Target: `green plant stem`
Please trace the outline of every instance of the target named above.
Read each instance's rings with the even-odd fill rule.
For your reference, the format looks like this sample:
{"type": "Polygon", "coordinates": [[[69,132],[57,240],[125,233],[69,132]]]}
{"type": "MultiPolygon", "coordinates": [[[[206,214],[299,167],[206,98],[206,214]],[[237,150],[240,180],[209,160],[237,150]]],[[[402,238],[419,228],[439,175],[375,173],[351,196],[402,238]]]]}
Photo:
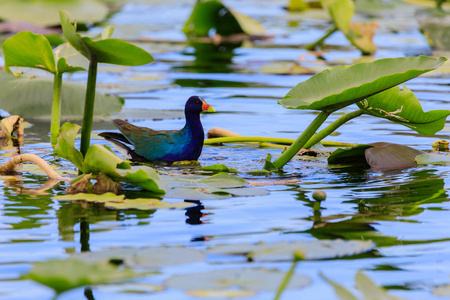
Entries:
{"type": "Polygon", "coordinates": [[[327,119],[331,112],[321,111],[319,114],[311,123],[306,129],[296,140],[289,148],[287,148],[285,152],[277,159],[272,163],[276,168],[281,169],[285,164],[291,160],[294,156],[308,141],[318,129],[325,121],[327,119]]]}
{"type": "Polygon", "coordinates": [[[338,30],[339,29],[335,26],[329,30],[325,33],[325,35],[315,42],[312,43],[307,45],[304,47],[305,49],[310,51],[314,50],[317,46],[322,45],[326,38],[327,38],[332,34],[338,30]]]}
{"type": "Polygon", "coordinates": [[[219,143],[224,143],[245,142],[265,142],[281,144],[288,145],[290,145],[296,140],[292,139],[279,138],[269,137],[223,137],[219,138],[213,138],[205,140],[203,144],[208,145],[219,143]]]}
{"type": "Polygon", "coordinates": [[[61,95],[62,77],[62,73],[57,72],[54,76],[53,97],[52,109],[51,118],[51,125],[50,129],[51,137],[51,143],[53,147],[56,145],[59,134],[60,125],[61,105],[61,95]]]}
{"type": "Polygon", "coordinates": [[[326,137],[333,132],[342,125],[349,121],[350,120],[359,116],[364,113],[364,111],[360,109],[359,110],[348,113],[342,116],[325,128],[316,134],[305,144],[303,148],[309,149],[309,148],[318,143],[324,138],[326,137]]]}
{"type": "Polygon", "coordinates": [[[95,98],[96,83],[97,71],[97,61],[95,58],[91,58],[89,68],[88,78],[87,85],[85,103],[83,119],[81,136],[81,140],[80,151],[84,157],[90,145],[90,138],[92,127],[94,110],[95,98]]]}
{"type": "Polygon", "coordinates": [[[278,288],[276,295],[274,299],[275,300],[279,300],[283,291],[285,290],[291,278],[294,273],[295,269],[297,265],[297,260],[294,260],[291,267],[284,278],[282,282],[278,288]]]}
{"type": "MultiPolygon", "coordinates": [[[[273,147],[276,146],[283,148],[292,144],[296,140],[292,139],[288,139],[271,137],[247,137],[243,136],[241,137],[228,137],[212,138],[204,140],[204,145],[210,145],[228,143],[254,142],[259,142],[261,146],[273,147]],[[280,144],[284,145],[286,146],[280,146],[280,144]]],[[[328,147],[350,147],[356,145],[353,143],[347,143],[327,141],[321,141],[323,146],[328,147]]],[[[312,137],[315,138],[315,135],[312,137]]]]}

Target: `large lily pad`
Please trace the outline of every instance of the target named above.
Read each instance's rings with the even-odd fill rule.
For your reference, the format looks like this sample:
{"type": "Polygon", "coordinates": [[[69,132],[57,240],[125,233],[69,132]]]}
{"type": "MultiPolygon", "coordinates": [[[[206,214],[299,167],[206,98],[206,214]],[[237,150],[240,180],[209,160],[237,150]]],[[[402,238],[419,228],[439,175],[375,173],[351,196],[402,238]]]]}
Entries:
{"type": "Polygon", "coordinates": [[[124,210],[128,209],[139,210],[145,210],[166,209],[170,209],[181,208],[181,209],[197,205],[195,203],[183,202],[169,203],[171,202],[162,201],[158,199],[144,198],[138,198],[136,199],[125,199],[120,201],[108,202],[105,203],[105,206],[110,209],[124,210]]]}
{"type": "Polygon", "coordinates": [[[144,268],[154,268],[172,265],[186,264],[205,260],[205,254],[199,250],[183,247],[153,247],[149,248],[142,248],[138,249],[134,248],[124,249],[118,249],[106,251],[83,253],[79,254],[73,257],[90,264],[97,263],[106,263],[112,260],[122,260],[125,266],[144,268]]]}
{"type": "Polygon", "coordinates": [[[29,273],[24,276],[24,278],[31,279],[52,288],[58,293],[60,293],[70,289],[82,286],[101,283],[112,280],[132,278],[140,275],[140,274],[128,269],[120,269],[116,266],[107,262],[103,263],[93,262],[95,263],[87,263],[81,260],[72,258],[65,260],[53,260],[45,262],[36,263],[29,273]]]}
{"type": "Polygon", "coordinates": [[[416,166],[416,157],[423,153],[423,152],[407,146],[398,144],[390,143],[373,143],[374,147],[368,148],[365,152],[365,157],[367,162],[372,168],[388,170],[406,168],[412,167],[416,166]]]}
{"type": "MultiPolygon", "coordinates": [[[[221,270],[209,272],[188,274],[178,275],[166,280],[165,285],[172,288],[177,288],[189,291],[215,290],[222,291],[238,287],[244,290],[269,291],[274,291],[283,280],[285,273],[277,270],[271,270],[262,268],[254,269],[235,269],[221,270]]],[[[286,288],[289,289],[303,288],[309,285],[311,281],[308,277],[294,273],[286,288]]]]}
{"type": "Polygon", "coordinates": [[[108,13],[108,8],[104,2],[97,0],[36,0],[32,1],[26,0],[16,0],[12,1],[8,0],[0,0],[0,19],[7,21],[23,21],[45,27],[58,25],[60,24],[59,13],[60,10],[65,10],[70,12],[73,17],[81,23],[95,23],[104,19],[108,13]]]}
{"type": "MultiPolygon", "coordinates": [[[[0,100],[0,107],[11,114],[16,114],[26,118],[51,119],[53,92],[53,79],[45,77],[31,76],[21,75],[19,78],[0,70],[0,100]]],[[[83,115],[83,111],[86,91],[85,85],[77,83],[69,82],[64,81],[62,85],[62,98],[61,117],[67,119],[81,119],[83,115]]],[[[117,96],[112,96],[96,93],[96,103],[94,113],[97,116],[107,115],[121,111],[123,104],[123,99],[117,96]]]]}
{"type": "Polygon", "coordinates": [[[297,85],[292,89],[288,93],[280,102],[285,108],[322,110],[331,112],[357,102],[429,71],[436,69],[446,61],[445,57],[435,58],[424,56],[417,57],[394,58],[381,59],[373,62],[356,64],[351,66],[342,66],[324,71],[297,85]]]}
{"type": "Polygon", "coordinates": [[[433,135],[444,128],[446,119],[450,114],[450,110],[436,110],[424,112],[419,101],[414,94],[405,85],[401,91],[399,86],[397,86],[377,94],[357,103],[357,105],[366,113],[378,117],[385,118],[393,122],[401,124],[410,128],[423,135],[433,135]]]}
{"type": "Polygon", "coordinates": [[[303,253],[303,259],[309,260],[324,259],[353,255],[372,250],[375,244],[371,241],[365,241],[351,240],[347,241],[336,239],[338,240],[323,240],[305,241],[285,242],[265,243],[253,244],[245,243],[239,244],[221,245],[208,249],[206,253],[240,255],[245,255],[253,261],[269,261],[292,260],[294,252],[299,251],[303,253]]]}
{"type": "Polygon", "coordinates": [[[65,195],[61,195],[53,197],[56,200],[63,200],[67,201],[80,200],[84,200],[90,202],[102,203],[116,201],[121,201],[126,197],[123,195],[117,195],[109,192],[101,195],[99,195],[88,193],[82,193],[65,195]]]}

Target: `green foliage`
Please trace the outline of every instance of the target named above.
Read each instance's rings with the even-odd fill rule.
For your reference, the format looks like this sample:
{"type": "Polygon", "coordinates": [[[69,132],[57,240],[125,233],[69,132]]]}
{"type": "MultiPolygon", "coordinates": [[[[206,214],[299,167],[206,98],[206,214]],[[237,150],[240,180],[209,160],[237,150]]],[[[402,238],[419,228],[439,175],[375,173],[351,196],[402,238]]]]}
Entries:
{"type": "Polygon", "coordinates": [[[112,280],[132,278],[141,275],[129,269],[119,269],[118,266],[108,263],[87,263],[78,259],[68,259],[64,260],[52,260],[44,262],[36,263],[29,273],[22,277],[30,279],[45,285],[55,290],[58,294],[71,289],[87,285],[97,284],[112,280]]]}
{"type": "Polygon", "coordinates": [[[219,1],[215,0],[201,0],[196,3],[190,16],[184,26],[183,31],[188,38],[211,37],[211,32],[223,36],[228,36],[236,34],[251,34],[260,35],[264,34],[264,28],[257,22],[251,18],[230,9],[219,1]]]}
{"type": "Polygon", "coordinates": [[[75,138],[81,126],[65,123],[61,128],[61,133],[55,148],[55,153],[59,156],[71,161],[80,171],[86,174],[91,173],[95,175],[102,173],[119,182],[128,182],[158,194],[164,194],[167,189],[167,185],[159,179],[159,175],[151,168],[146,166],[132,167],[130,163],[116,156],[110,148],[102,145],[95,144],[89,147],[84,160],[82,153],[75,148],[74,144],[75,138]]]}
{"type": "Polygon", "coordinates": [[[68,160],[74,164],[79,170],[84,170],[83,163],[83,157],[80,151],[77,150],[74,145],[76,136],[78,132],[81,127],[79,125],[66,122],[61,128],[57,143],[54,150],[57,155],[68,160]]]}
{"type": "Polygon", "coordinates": [[[365,155],[366,149],[373,147],[372,145],[359,144],[352,147],[342,149],[338,149],[334,151],[327,159],[329,164],[349,164],[351,165],[366,164],[365,155]]]}
{"type": "MultiPolygon", "coordinates": [[[[53,84],[53,79],[47,77],[22,75],[17,77],[0,70],[0,90],[1,88],[0,98],[1,108],[11,114],[16,114],[26,118],[51,119],[53,84]]],[[[61,117],[73,120],[81,120],[83,113],[85,87],[83,84],[65,81],[62,85],[61,90],[61,117]]],[[[99,92],[95,94],[97,101],[95,106],[94,115],[98,117],[115,113],[120,112],[124,103],[124,99],[117,96],[106,95],[99,92]]]]}
{"type": "Polygon", "coordinates": [[[86,154],[90,145],[90,135],[91,133],[94,110],[97,70],[97,63],[106,63],[131,66],[143,65],[152,62],[154,59],[149,53],[140,48],[125,41],[109,38],[113,31],[112,27],[105,28],[100,36],[95,40],[91,38],[82,36],[76,33],[76,24],[72,26],[68,13],[64,11],[60,11],[60,15],[61,25],[64,35],[72,46],[90,61],[84,109],[82,130],[80,150],[83,155],[87,155],[86,154]]]}
{"type": "Polygon", "coordinates": [[[404,86],[402,91],[398,86],[377,94],[357,103],[357,104],[365,113],[373,115],[373,116],[385,118],[395,123],[399,123],[412,129],[423,135],[433,135],[444,127],[446,119],[450,114],[450,110],[435,110],[427,112],[424,112],[419,101],[413,93],[405,86],[404,86]]]}
{"type": "Polygon", "coordinates": [[[349,31],[350,24],[352,19],[355,12],[355,3],[351,0],[321,0],[322,7],[326,9],[332,18],[337,28],[345,34],[349,31]]]}
{"type": "Polygon", "coordinates": [[[447,58],[441,57],[436,59],[425,56],[417,56],[419,57],[396,58],[390,58],[377,60],[373,62],[356,64],[351,66],[342,66],[324,71],[300,83],[290,90],[286,96],[280,102],[285,108],[304,109],[310,109],[326,111],[334,111],[362,100],[368,97],[402,83],[413,78],[437,68],[445,62],[447,58]]]}
{"type": "Polygon", "coordinates": [[[113,29],[110,27],[105,28],[99,40],[95,40],[89,37],[83,37],[75,32],[77,27],[70,23],[69,13],[62,11],[60,13],[61,25],[65,36],[72,46],[83,55],[91,61],[113,64],[131,66],[135,66],[147,64],[154,60],[150,54],[144,50],[132,44],[121,40],[109,38],[113,29]]]}

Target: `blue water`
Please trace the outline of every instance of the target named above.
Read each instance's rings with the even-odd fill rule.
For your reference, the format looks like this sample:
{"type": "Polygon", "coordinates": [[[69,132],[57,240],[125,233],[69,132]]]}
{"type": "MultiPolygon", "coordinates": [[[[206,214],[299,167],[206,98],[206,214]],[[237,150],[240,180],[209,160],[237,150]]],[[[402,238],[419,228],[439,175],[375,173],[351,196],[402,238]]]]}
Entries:
{"type": "MultiPolygon", "coordinates": [[[[21,179],[0,181],[0,297],[7,299],[50,299],[54,296],[50,289],[19,277],[30,269],[32,263],[58,258],[66,258],[83,250],[79,238],[86,237],[80,226],[89,225],[88,247],[91,252],[128,247],[186,246],[201,250],[220,244],[228,244],[327,239],[372,239],[376,244],[374,251],[349,258],[300,262],[295,272],[308,276],[313,283],[304,289],[286,291],[281,299],[338,299],[332,287],[319,277],[320,272],[355,292],[354,276],[360,269],[379,285],[388,287],[391,294],[408,299],[442,299],[431,292],[436,286],[450,283],[450,261],[448,219],[449,168],[444,166],[427,166],[386,172],[346,168],[330,168],[322,161],[317,162],[294,160],[284,168],[285,174],[268,178],[239,174],[249,181],[297,179],[296,183],[268,185],[269,195],[203,201],[188,210],[126,211],[112,211],[100,206],[54,200],[51,196],[63,193],[67,185],[62,183],[48,190],[46,195],[30,195],[25,189],[37,189],[47,181],[45,177],[25,172],[21,179]],[[312,212],[311,193],[319,188],[326,191],[328,198],[322,205],[320,218],[312,212]]],[[[139,67],[100,66],[98,84],[103,89],[125,97],[123,116],[137,125],[160,129],[179,129],[185,120],[178,118],[155,120],[131,114],[132,109],[182,110],[185,100],[192,95],[202,96],[218,113],[203,115],[202,122],[206,131],[213,127],[222,127],[246,136],[265,136],[296,138],[316,115],[313,111],[285,110],[277,103],[291,88],[312,75],[276,75],[269,66],[297,63],[316,72],[331,66],[358,62],[362,58],[339,33],[326,42],[332,47],[323,54],[327,61],[318,61],[299,46],[311,42],[326,30],[328,22],[320,12],[316,20],[305,14],[289,13],[281,8],[287,1],[224,1],[227,5],[251,16],[263,24],[274,38],[235,49],[231,62],[221,63],[216,61],[202,62],[193,55],[193,49],[186,46],[181,29],[190,12],[193,1],[131,1],[108,22],[116,28],[114,37],[130,40],[152,53],[156,61],[150,65],[139,67]]],[[[326,139],[332,141],[366,143],[382,141],[400,143],[422,150],[430,150],[434,140],[448,138],[448,131],[443,131],[432,137],[423,137],[403,126],[369,116],[362,116],[339,128],[337,134],[326,139]]],[[[380,27],[375,36],[375,42],[379,49],[374,58],[431,54],[431,49],[419,31],[411,9],[402,9],[398,19],[393,20],[388,11],[375,18],[380,27]],[[395,34],[390,28],[396,26],[400,32],[395,34]]],[[[281,150],[232,145],[216,147],[205,147],[199,160],[202,165],[222,163],[241,172],[262,168],[267,153],[279,154],[281,150]]],[[[177,266],[162,267],[160,274],[138,278],[132,282],[160,284],[173,275],[230,268],[263,267],[287,271],[291,264],[287,262],[250,263],[236,258],[222,259],[209,255],[205,261],[177,266]]],[[[421,101],[425,110],[446,109],[450,99],[449,89],[450,77],[443,72],[423,76],[405,83],[421,101]]],[[[34,153],[64,168],[73,168],[70,164],[53,156],[47,133],[48,123],[30,121],[36,125],[27,130],[21,153],[34,153]]],[[[199,299],[171,287],[161,292],[142,294],[121,293],[100,285],[93,288],[94,299],[199,299]]],[[[58,299],[83,299],[84,287],[61,294],[58,299]]],[[[94,123],[94,131],[114,130],[110,122],[94,123]]],[[[275,292],[266,291],[245,299],[273,299],[275,292]]],[[[329,118],[326,124],[357,107],[347,107],[329,118]]],[[[2,162],[14,154],[14,150],[1,150],[2,162]]],[[[69,80],[84,81],[86,74],[76,73],[69,80]]],[[[92,34],[102,29],[93,28],[92,34]]]]}

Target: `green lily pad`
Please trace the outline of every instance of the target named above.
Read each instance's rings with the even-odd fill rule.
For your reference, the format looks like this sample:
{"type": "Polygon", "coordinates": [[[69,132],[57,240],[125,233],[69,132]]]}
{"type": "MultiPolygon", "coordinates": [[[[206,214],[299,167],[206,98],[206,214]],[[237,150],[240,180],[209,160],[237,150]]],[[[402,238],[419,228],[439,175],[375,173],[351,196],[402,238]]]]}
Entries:
{"type": "Polygon", "coordinates": [[[191,207],[196,205],[194,203],[182,202],[173,203],[162,201],[158,199],[144,198],[139,198],[135,199],[125,199],[121,201],[107,202],[105,203],[105,207],[111,209],[124,210],[128,209],[145,210],[168,209],[183,208],[191,207]]]}
{"type": "Polygon", "coordinates": [[[232,188],[243,187],[249,184],[248,183],[248,182],[241,178],[225,173],[218,173],[218,174],[208,177],[197,182],[203,184],[204,184],[215,187],[222,188],[232,188]]]}
{"type": "Polygon", "coordinates": [[[190,200],[217,200],[229,198],[232,196],[230,193],[211,193],[215,190],[206,188],[173,188],[168,190],[165,196],[166,198],[170,198],[190,200]]]}
{"type": "Polygon", "coordinates": [[[424,153],[417,156],[416,156],[415,160],[417,164],[422,165],[432,164],[439,165],[450,165],[450,154],[446,154],[438,153],[432,152],[434,153],[424,153]]]}
{"type": "Polygon", "coordinates": [[[70,12],[73,17],[81,23],[96,23],[104,19],[108,13],[108,8],[104,2],[96,0],[60,0],[56,1],[52,0],[36,0],[32,1],[24,0],[13,0],[15,1],[2,0],[0,3],[0,19],[7,21],[25,21],[39,26],[46,27],[54,26],[60,24],[59,13],[60,10],[65,10],[70,12]]]}
{"type": "MultiPolygon", "coordinates": [[[[53,91],[53,79],[46,77],[31,76],[22,75],[18,77],[0,70],[0,89],[3,91],[0,94],[0,107],[11,114],[16,114],[26,118],[51,119],[53,91]]],[[[77,83],[64,81],[62,85],[62,90],[61,117],[67,119],[81,119],[83,115],[84,102],[84,98],[86,90],[85,85],[77,83]]],[[[97,116],[107,115],[118,112],[122,109],[123,99],[117,96],[110,96],[99,93],[96,93],[96,103],[94,113],[97,116]]]]}
{"type": "Polygon", "coordinates": [[[433,135],[444,128],[446,119],[450,114],[450,110],[436,110],[424,112],[419,101],[413,93],[404,85],[401,91],[399,86],[397,86],[377,94],[357,103],[358,107],[368,114],[378,117],[385,118],[393,122],[401,124],[410,128],[423,135],[433,135]]]}
{"type": "Polygon", "coordinates": [[[52,260],[44,262],[36,263],[29,273],[23,276],[23,278],[31,279],[54,289],[58,294],[68,290],[81,286],[97,284],[112,280],[133,278],[142,274],[140,274],[128,269],[120,269],[115,265],[107,263],[90,263],[77,259],[70,258],[65,260],[52,260]]]}
{"type": "Polygon", "coordinates": [[[199,290],[187,291],[186,293],[191,296],[205,298],[217,298],[222,299],[241,298],[245,298],[253,296],[257,294],[257,291],[247,290],[223,289],[209,289],[207,290],[199,290]]]}
{"type": "Polygon", "coordinates": [[[84,200],[90,202],[102,203],[116,201],[121,201],[126,197],[123,195],[116,195],[112,193],[107,193],[100,195],[93,194],[87,193],[77,193],[79,194],[61,195],[53,197],[53,199],[58,200],[84,200]]]}
{"type": "Polygon", "coordinates": [[[118,65],[137,66],[147,64],[154,60],[150,54],[142,49],[130,43],[117,39],[108,38],[112,35],[112,28],[106,28],[100,37],[100,40],[95,40],[89,37],[83,37],[75,32],[77,25],[73,26],[70,21],[69,14],[65,11],[60,11],[60,20],[64,35],[74,48],[91,61],[94,61],[98,63],[106,63],[118,65]]]}
{"type": "Polygon", "coordinates": [[[241,197],[260,196],[264,196],[269,194],[269,191],[261,188],[244,187],[242,188],[232,188],[220,189],[213,192],[213,194],[216,193],[228,193],[235,197],[241,197]]]}
{"type": "Polygon", "coordinates": [[[136,282],[132,283],[123,283],[115,282],[117,283],[97,285],[95,288],[95,291],[99,291],[102,293],[112,293],[135,294],[148,294],[161,291],[164,289],[162,285],[158,285],[146,283],[140,283],[136,282]]]}
{"type": "Polygon", "coordinates": [[[388,89],[408,80],[437,68],[445,62],[447,58],[441,57],[437,59],[424,56],[416,57],[381,59],[373,62],[356,64],[351,66],[342,66],[324,71],[300,83],[293,88],[288,93],[280,102],[285,108],[302,109],[325,110],[331,112],[360,101],[375,94],[388,89]]]}
{"type": "MultiPolygon", "coordinates": [[[[283,280],[285,273],[277,270],[272,270],[260,268],[246,269],[231,269],[200,273],[195,273],[179,275],[172,277],[165,281],[165,285],[171,288],[176,288],[188,291],[193,291],[216,290],[222,291],[228,289],[237,287],[243,290],[268,291],[274,291],[283,280]]],[[[286,288],[289,289],[298,289],[308,286],[312,281],[304,275],[294,274],[286,288]]]]}
{"type": "Polygon", "coordinates": [[[221,172],[229,173],[230,171],[230,170],[226,165],[220,164],[214,164],[216,165],[211,165],[203,167],[202,170],[204,171],[221,172]]]}
{"type": "Polygon", "coordinates": [[[192,248],[182,247],[150,247],[148,248],[142,248],[138,249],[134,248],[116,249],[107,251],[91,252],[86,252],[78,254],[74,256],[77,260],[81,260],[87,263],[106,263],[112,260],[122,260],[125,266],[143,268],[154,268],[174,265],[187,264],[205,260],[205,254],[198,250],[192,248]]]}
{"type": "Polygon", "coordinates": [[[320,240],[306,241],[284,242],[267,243],[251,244],[247,243],[237,244],[221,245],[207,249],[207,253],[237,255],[245,255],[253,261],[269,261],[292,260],[294,251],[302,251],[304,260],[309,260],[326,259],[339,257],[353,255],[368,251],[374,249],[374,243],[370,241],[351,240],[347,241],[336,239],[338,240],[320,240]]]}

